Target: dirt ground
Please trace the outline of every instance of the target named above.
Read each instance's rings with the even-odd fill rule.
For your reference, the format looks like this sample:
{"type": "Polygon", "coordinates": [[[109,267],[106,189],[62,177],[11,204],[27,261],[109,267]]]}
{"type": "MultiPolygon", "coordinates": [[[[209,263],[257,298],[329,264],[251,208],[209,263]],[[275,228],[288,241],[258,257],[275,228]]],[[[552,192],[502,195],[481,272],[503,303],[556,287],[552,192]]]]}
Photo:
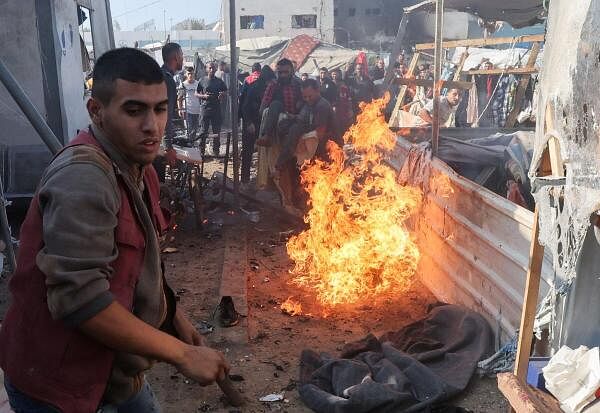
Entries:
{"type": "MultiPolygon", "coordinates": [[[[201,387],[182,376],[170,365],[157,364],[147,376],[166,413],[221,412],[310,412],[299,398],[296,382],[299,371],[299,355],[304,348],[336,355],[345,343],[361,339],[367,334],[395,330],[424,316],[429,305],[435,302],[435,297],[417,281],[408,292],[379,298],[371,303],[352,309],[332,312],[325,316],[311,294],[290,284],[290,263],[285,250],[285,238],[280,233],[294,229],[294,225],[267,209],[262,209],[260,222],[252,224],[242,212],[228,213],[227,209],[217,208],[207,215],[204,231],[196,230],[192,214],[186,215],[175,231],[168,236],[167,245],[177,251],[164,255],[169,283],[177,293],[180,305],[194,323],[206,322],[214,326],[214,331],[204,336],[210,345],[224,352],[231,365],[231,373],[237,379],[234,383],[243,393],[248,403],[241,409],[229,406],[216,385],[201,387]],[[227,240],[232,237],[247,242],[246,257],[239,269],[239,280],[247,280],[247,313],[239,325],[226,329],[220,328],[212,316],[220,298],[219,291],[227,240]],[[302,303],[305,315],[292,317],[281,312],[279,305],[289,297],[293,297],[302,303]],[[284,400],[279,402],[260,402],[258,398],[274,393],[284,393],[284,400]]],[[[471,385],[462,396],[448,402],[475,412],[505,412],[508,405],[497,389],[495,379],[473,378],[471,385]]],[[[8,300],[6,276],[0,279],[0,318],[6,310],[8,300]]],[[[216,163],[211,168],[218,169],[223,165],[216,163]]]]}
{"type": "MultiPolygon", "coordinates": [[[[326,316],[309,292],[301,290],[290,283],[290,263],[285,250],[285,238],[281,235],[295,226],[267,210],[262,210],[260,223],[252,223],[242,214],[228,215],[224,210],[218,210],[208,216],[208,232],[196,232],[189,223],[181,226],[170,245],[177,248],[178,252],[166,255],[169,282],[180,292],[180,304],[195,322],[206,321],[215,326],[215,331],[205,336],[208,342],[225,353],[232,366],[231,373],[244,380],[233,383],[243,392],[248,404],[240,410],[229,406],[216,386],[202,388],[186,380],[171,367],[164,365],[154,368],[149,378],[166,412],[195,412],[200,411],[223,412],[309,412],[300,399],[296,387],[299,370],[299,357],[302,350],[307,348],[336,355],[345,343],[360,339],[369,333],[377,334],[396,329],[424,317],[428,306],[437,300],[419,281],[406,293],[383,297],[357,308],[331,312],[326,316]],[[247,239],[247,259],[240,271],[246,275],[248,290],[248,316],[237,326],[222,330],[211,316],[219,300],[219,288],[227,239],[233,235],[239,240],[247,239]],[[292,317],[283,313],[279,307],[290,296],[302,303],[305,315],[292,317]],[[259,402],[259,398],[272,393],[285,393],[283,402],[259,402]]],[[[465,393],[450,403],[478,412],[500,412],[506,410],[507,404],[497,389],[495,379],[474,379],[465,393]]]]}

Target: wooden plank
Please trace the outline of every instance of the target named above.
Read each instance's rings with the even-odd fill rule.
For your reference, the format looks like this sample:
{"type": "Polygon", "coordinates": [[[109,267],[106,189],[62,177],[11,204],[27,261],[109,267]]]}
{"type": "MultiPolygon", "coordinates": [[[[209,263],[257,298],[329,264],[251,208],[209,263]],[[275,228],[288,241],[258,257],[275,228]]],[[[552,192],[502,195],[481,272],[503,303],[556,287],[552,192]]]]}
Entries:
{"type": "MultiPolygon", "coordinates": [[[[392,114],[388,123],[388,125],[392,127],[396,126],[398,113],[407,93],[408,87],[407,85],[402,85],[400,89],[395,104],[392,114]]],[[[413,77],[419,61],[420,53],[416,52],[413,56],[407,72],[405,76],[413,77]]]]}
{"type": "MultiPolygon", "coordinates": [[[[522,101],[525,95],[526,90],[530,80],[530,75],[525,75],[520,79],[515,96],[515,105],[508,117],[505,127],[514,127],[515,124],[522,107],[522,101]]],[[[530,53],[528,61],[526,67],[534,67],[538,55],[541,47],[541,43],[535,43],[530,53]]]]}
{"type": "Polygon", "coordinates": [[[545,115],[546,134],[547,132],[554,136],[549,137],[548,146],[552,174],[556,176],[564,177],[564,164],[560,152],[560,147],[558,137],[553,135],[555,134],[554,111],[553,106],[549,101],[546,106],[545,115]]]}
{"type": "Polygon", "coordinates": [[[524,381],[520,380],[511,373],[500,373],[498,376],[498,387],[516,412],[521,413],[558,413],[562,412],[559,402],[549,394],[528,385],[524,381]]]}
{"type": "MultiPolygon", "coordinates": [[[[395,80],[395,82],[404,85],[412,85],[428,87],[434,88],[434,81],[425,79],[414,79],[400,78],[395,80]]],[[[472,83],[463,81],[452,81],[440,80],[440,88],[453,88],[467,90],[472,87],[472,83]]]]}
{"type": "Polygon", "coordinates": [[[461,74],[464,72],[462,70],[467,59],[470,54],[466,51],[462,53],[462,54],[458,64],[456,67],[456,70],[453,76],[453,81],[460,81],[461,74]]]}
{"type": "Polygon", "coordinates": [[[533,337],[533,327],[537,306],[539,291],[541,272],[544,253],[544,248],[539,242],[539,208],[536,204],[534,215],[533,230],[532,228],[529,262],[529,266],[527,274],[521,320],[520,324],[518,344],[514,373],[519,379],[525,379],[527,372],[533,337]]]}
{"type": "MultiPolygon", "coordinates": [[[[536,204],[534,219],[530,251],[530,261],[525,290],[524,300],[516,359],[514,373],[519,379],[524,380],[526,377],[533,336],[533,327],[538,300],[540,279],[544,248],[540,245],[538,240],[539,234],[539,212],[538,207],[536,204]]],[[[550,162],[551,168],[551,174],[554,176],[564,176],[564,170],[561,166],[560,152],[554,148],[551,152],[548,147],[544,152],[542,160],[542,168],[550,162]]],[[[554,114],[551,106],[547,104],[545,115],[545,131],[554,130],[554,114]]]]}
{"type": "Polygon", "coordinates": [[[508,75],[513,74],[529,74],[529,75],[538,73],[538,69],[534,67],[519,67],[521,68],[495,69],[481,69],[464,71],[461,73],[468,75],[497,75],[504,74],[508,75]]]}
{"type": "MultiPolygon", "coordinates": [[[[528,35],[515,37],[493,38],[467,39],[463,40],[447,41],[442,43],[442,48],[471,47],[477,47],[495,45],[518,43],[541,42],[545,42],[545,35],[541,34],[542,35],[528,35]]],[[[428,50],[432,50],[436,47],[434,43],[425,43],[421,44],[417,44],[414,48],[418,51],[428,50]]]]}

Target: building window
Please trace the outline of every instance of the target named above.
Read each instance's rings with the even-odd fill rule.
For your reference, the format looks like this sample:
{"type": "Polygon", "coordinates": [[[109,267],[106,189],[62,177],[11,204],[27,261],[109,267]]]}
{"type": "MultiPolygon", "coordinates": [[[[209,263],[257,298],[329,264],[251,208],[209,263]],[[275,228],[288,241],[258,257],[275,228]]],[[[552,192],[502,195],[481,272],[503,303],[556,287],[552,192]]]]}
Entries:
{"type": "Polygon", "coordinates": [[[296,29],[303,28],[317,28],[317,15],[292,15],[292,28],[296,29]]]}
{"type": "Polygon", "coordinates": [[[372,9],[372,15],[381,15],[381,9],[379,8],[376,8],[372,9]]]}
{"type": "Polygon", "coordinates": [[[243,15],[240,18],[240,29],[264,29],[264,15],[257,15],[253,16],[243,15]]]}
{"type": "Polygon", "coordinates": [[[354,17],[356,14],[356,9],[354,8],[349,8],[349,9],[348,13],[349,17],[354,17]]]}

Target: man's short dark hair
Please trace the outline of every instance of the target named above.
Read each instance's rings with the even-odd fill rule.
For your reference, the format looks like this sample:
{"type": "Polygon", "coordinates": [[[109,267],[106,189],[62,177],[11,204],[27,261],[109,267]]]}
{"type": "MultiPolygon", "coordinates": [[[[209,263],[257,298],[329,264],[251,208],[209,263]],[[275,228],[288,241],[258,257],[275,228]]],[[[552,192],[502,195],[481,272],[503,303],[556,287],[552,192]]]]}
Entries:
{"type": "Polygon", "coordinates": [[[257,72],[261,71],[262,68],[260,63],[254,63],[252,66],[252,72],[257,72]]]}
{"type": "Polygon", "coordinates": [[[327,67],[322,67],[318,70],[320,70],[320,72],[324,72],[328,73],[329,72],[327,67]]]}
{"type": "Polygon", "coordinates": [[[316,90],[320,90],[320,86],[318,82],[314,79],[313,79],[310,78],[302,82],[302,86],[301,84],[302,89],[311,88],[315,89],[316,90]]]}
{"type": "Polygon", "coordinates": [[[286,58],[282,58],[277,62],[277,66],[289,66],[292,68],[294,67],[292,61],[286,58]]]}
{"type": "Polygon", "coordinates": [[[157,62],[151,57],[145,53],[137,49],[129,48],[119,48],[107,52],[98,59],[95,65],[93,73],[93,79],[92,96],[104,104],[108,104],[114,94],[115,82],[118,78],[126,81],[148,85],[157,84],[164,82],[163,74],[157,62]]]}
{"type": "Polygon", "coordinates": [[[190,66],[189,66],[185,68],[185,72],[189,73],[193,73],[194,72],[194,68],[190,66]]]}
{"type": "Polygon", "coordinates": [[[163,46],[162,51],[162,57],[163,61],[165,64],[172,58],[174,54],[180,51],[181,51],[181,47],[179,44],[171,42],[172,43],[167,43],[163,46]]]}
{"type": "Polygon", "coordinates": [[[401,67],[401,63],[399,62],[395,62],[394,64],[394,68],[397,69],[401,67]]]}

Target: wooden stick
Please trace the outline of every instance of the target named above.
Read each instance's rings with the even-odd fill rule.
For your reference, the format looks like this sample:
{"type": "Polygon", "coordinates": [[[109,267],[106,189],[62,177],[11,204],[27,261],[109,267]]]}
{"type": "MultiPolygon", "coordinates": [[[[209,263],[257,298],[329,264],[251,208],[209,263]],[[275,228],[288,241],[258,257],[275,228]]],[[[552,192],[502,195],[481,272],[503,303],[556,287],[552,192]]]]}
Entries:
{"type": "Polygon", "coordinates": [[[503,74],[507,75],[514,74],[527,74],[529,75],[538,73],[538,69],[534,67],[518,67],[520,68],[492,69],[481,69],[464,71],[461,73],[468,75],[498,75],[503,74]]]}
{"type": "MultiPolygon", "coordinates": [[[[414,79],[400,78],[395,80],[395,82],[404,85],[413,85],[420,86],[429,87],[433,88],[435,83],[433,80],[421,79],[414,79]]],[[[471,82],[460,81],[456,81],[440,80],[439,82],[441,88],[448,88],[452,89],[454,88],[458,89],[469,90],[472,86],[471,82]]]]}
{"type": "Polygon", "coordinates": [[[230,379],[226,376],[223,380],[217,380],[218,385],[228,400],[229,403],[234,407],[239,407],[245,405],[245,400],[241,394],[233,385],[230,379]]]}
{"type": "MultiPolygon", "coordinates": [[[[408,85],[403,85],[400,89],[392,114],[388,123],[389,126],[392,127],[396,126],[397,119],[398,113],[406,95],[408,89],[408,85]]],[[[407,72],[406,76],[412,77],[417,67],[418,62],[420,57],[420,53],[416,52],[413,56],[407,72]]]]}
{"type": "MultiPolygon", "coordinates": [[[[446,41],[442,43],[442,48],[471,47],[478,47],[482,46],[506,44],[518,43],[541,42],[545,42],[545,35],[541,34],[542,35],[528,35],[516,37],[492,38],[471,39],[450,41],[446,41]]],[[[417,51],[432,50],[436,47],[434,43],[426,43],[422,44],[418,44],[414,47],[417,51]]]]}

